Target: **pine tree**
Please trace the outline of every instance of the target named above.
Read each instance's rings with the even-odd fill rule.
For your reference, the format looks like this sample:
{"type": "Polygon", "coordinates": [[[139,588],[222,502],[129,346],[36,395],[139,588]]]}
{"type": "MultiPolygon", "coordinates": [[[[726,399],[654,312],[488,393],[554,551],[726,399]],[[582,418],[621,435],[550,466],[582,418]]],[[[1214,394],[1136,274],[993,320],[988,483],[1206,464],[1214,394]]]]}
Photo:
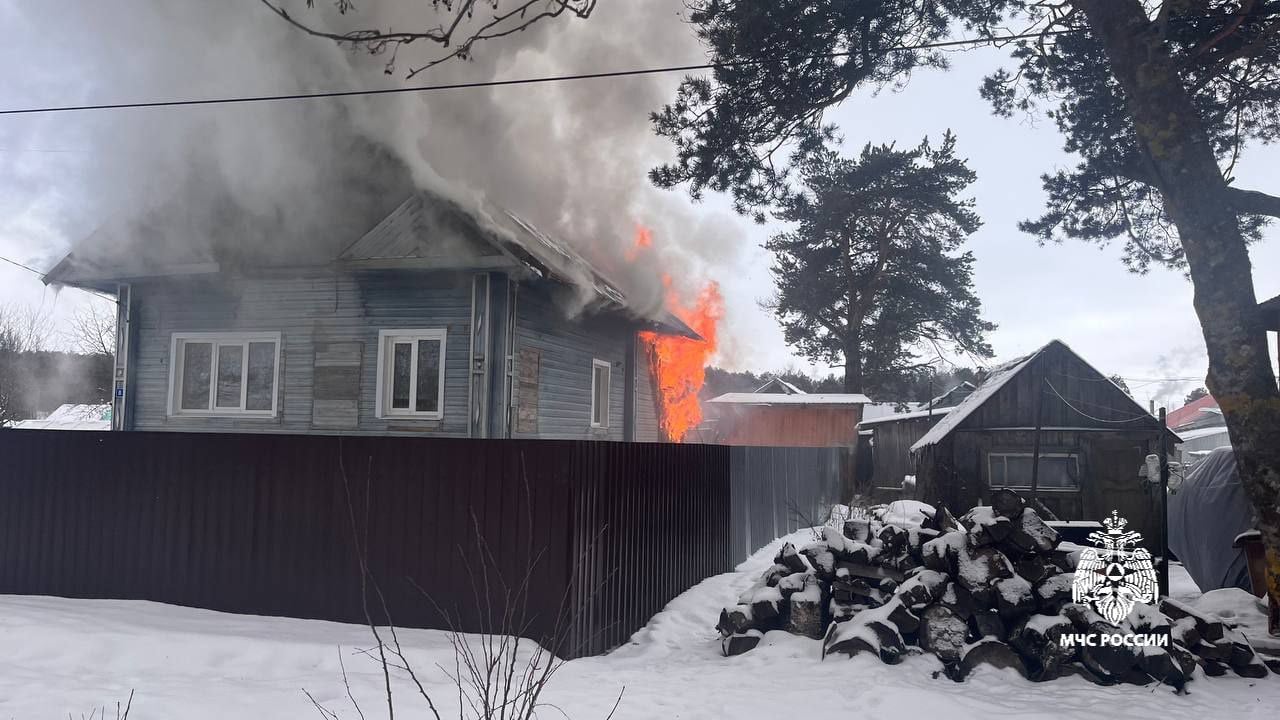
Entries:
{"type": "Polygon", "coordinates": [[[773,270],[778,290],[772,306],[783,327],[787,341],[815,362],[844,366],[843,391],[891,395],[909,385],[943,349],[988,358],[992,352],[983,335],[995,326],[980,319],[980,303],[972,290],[972,253],[959,251],[966,238],[981,226],[970,199],[959,198],[976,176],[955,153],[955,137],[948,133],[936,149],[926,140],[914,149],[900,150],[891,145],[865,146],[856,159],[846,158],[824,144],[808,151],[797,165],[802,186],[783,201],[779,218],[796,224],[792,230],[775,235],[765,246],[777,255],[773,270]]]}

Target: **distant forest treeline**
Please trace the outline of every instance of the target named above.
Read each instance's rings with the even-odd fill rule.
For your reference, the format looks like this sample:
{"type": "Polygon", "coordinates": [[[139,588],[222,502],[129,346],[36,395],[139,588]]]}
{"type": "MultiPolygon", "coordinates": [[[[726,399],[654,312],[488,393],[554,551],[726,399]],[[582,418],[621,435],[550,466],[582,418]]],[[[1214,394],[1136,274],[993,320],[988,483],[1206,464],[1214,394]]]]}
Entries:
{"type": "MultiPolygon", "coordinates": [[[[752,392],[776,376],[809,393],[843,393],[842,379],[834,373],[819,379],[793,369],[774,373],[734,372],[711,366],[707,370],[701,397],[706,400],[728,392],[752,392]]],[[[978,383],[983,375],[981,371],[965,367],[956,367],[915,378],[902,387],[869,389],[866,394],[875,402],[924,402],[943,393],[963,381],[978,383]]]]}

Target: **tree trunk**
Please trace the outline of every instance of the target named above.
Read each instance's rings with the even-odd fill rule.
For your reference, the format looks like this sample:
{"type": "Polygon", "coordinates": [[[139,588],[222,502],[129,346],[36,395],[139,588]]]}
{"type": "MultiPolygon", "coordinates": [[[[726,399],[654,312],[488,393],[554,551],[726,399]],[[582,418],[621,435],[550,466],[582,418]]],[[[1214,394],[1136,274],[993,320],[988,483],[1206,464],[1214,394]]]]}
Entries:
{"type": "MultiPolygon", "coordinates": [[[[863,385],[862,359],[860,333],[861,321],[850,313],[848,330],[844,342],[844,355],[845,367],[843,383],[843,392],[848,393],[861,393],[863,385]]],[[[859,496],[862,490],[857,481],[858,439],[857,429],[855,425],[852,445],[841,453],[841,475],[842,495],[850,505],[861,504],[859,496]]]]}
{"type": "Polygon", "coordinates": [[[1194,302],[1209,357],[1208,387],[1221,405],[1235,453],[1242,482],[1256,510],[1268,556],[1271,634],[1280,634],[1280,440],[1280,397],[1270,365],[1265,330],[1256,305],[1248,250],[1236,214],[1228,200],[1228,190],[1199,117],[1156,28],[1148,20],[1139,0],[1072,0],[1085,15],[1093,35],[1103,43],[1113,74],[1123,89],[1138,139],[1168,213],[1179,231],[1195,292],[1194,302]]]}

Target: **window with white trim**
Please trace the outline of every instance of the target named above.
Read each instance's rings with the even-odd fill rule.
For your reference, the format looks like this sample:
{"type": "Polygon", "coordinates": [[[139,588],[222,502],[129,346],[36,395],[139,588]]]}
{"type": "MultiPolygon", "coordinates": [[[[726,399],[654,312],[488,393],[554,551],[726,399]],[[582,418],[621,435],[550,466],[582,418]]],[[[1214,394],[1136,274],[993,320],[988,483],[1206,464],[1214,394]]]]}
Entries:
{"type": "MultiPolygon", "coordinates": [[[[1036,483],[1038,491],[1080,491],[1079,459],[1077,455],[1070,453],[1040,453],[1036,483]]],[[[1034,456],[1030,453],[988,453],[990,488],[1008,488],[1018,490],[1031,490],[1032,462],[1034,456]]]]}
{"type": "Polygon", "coordinates": [[[169,416],[244,416],[275,417],[277,410],[277,395],[281,334],[277,332],[255,333],[234,332],[226,333],[199,332],[195,333],[175,333],[171,338],[169,416]]]}
{"type": "Polygon", "coordinates": [[[590,427],[595,428],[609,428],[609,413],[611,364],[605,360],[593,359],[592,374],[592,389],[591,417],[590,427]]]}
{"type": "Polygon", "coordinates": [[[384,330],[380,332],[377,387],[377,415],[381,418],[443,419],[446,329],[419,329],[415,330],[384,330]]]}

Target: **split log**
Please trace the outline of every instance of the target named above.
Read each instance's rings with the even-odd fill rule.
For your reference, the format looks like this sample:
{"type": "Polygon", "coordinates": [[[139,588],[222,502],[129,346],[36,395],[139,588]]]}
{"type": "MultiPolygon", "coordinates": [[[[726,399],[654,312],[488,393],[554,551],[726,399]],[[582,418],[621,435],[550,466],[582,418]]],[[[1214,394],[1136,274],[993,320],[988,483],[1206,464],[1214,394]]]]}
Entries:
{"type": "Polygon", "coordinates": [[[1050,566],[1043,557],[1036,555],[1028,555],[1018,560],[1014,565],[1014,570],[1017,575],[1034,585],[1052,574],[1057,574],[1057,569],[1050,570],[1050,566]]]}
{"type": "Polygon", "coordinates": [[[835,555],[825,543],[813,543],[801,549],[800,554],[805,557],[813,568],[816,575],[821,579],[828,582],[835,577],[836,561],[835,555]]]}
{"type": "Polygon", "coordinates": [[[824,640],[823,657],[836,653],[852,656],[865,652],[875,653],[885,664],[898,664],[907,653],[905,643],[895,627],[886,620],[876,619],[864,621],[857,618],[850,621],[831,625],[824,640]]]}
{"type": "Polygon", "coordinates": [[[898,589],[897,595],[911,608],[919,608],[932,603],[939,599],[947,586],[949,578],[946,574],[931,570],[923,570],[905,581],[898,589]]]}
{"type": "Polygon", "coordinates": [[[993,492],[991,496],[991,506],[996,514],[1009,519],[1016,519],[1022,514],[1024,503],[1022,497],[1012,490],[1000,489],[993,492]]]}
{"type": "Polygon", "coordinates": [[[1021,621],[1010,631],[1009,642],[1022,656],[1026,664],[1029,679],[1040,681],[1053,679],[1062,675],[1062,668],[1075,658],[1075,649],[1061,645],[1061,637],[1074,632],[1074,627],[1070,621],[1058,615],[1034,615],[1021,621]]]}
{"type": "Polygon", "coordinates": [[[968,620],[975,610],[973,599],[968,590],[954,582],[949,582],[940,598],[940,602],[962,619],[968,620]]]}
{"type": "Polygon", "coordinates": [[[750,607],[753,619],[753,626],[757,629],[775,629],[781,614],[783,600],[781,592],[775,587],[765,587],[756,591],[752,597],[750,607]]]}
{"type": "Polygon", "coordinates": [[[924,609],[920,616],[920,626],[918,632],[920,646],[926,650],[933,653],[946,664],[958,662],[966,643],[969,630],[968,623],[947,607],[940,605],[933,605],[924,609]]]}
{"type": "Polygon", "coordinates": [[[726,657],[738,655],[742,654],[756,647],[762,639],[762,634],[757,630],[751,630],[746,632],[732,635],[722,638],[722,652],[726,657]]]}
{"type": "Polygon", "coordinates": [[[716,628],[721,634],[725,636],[742,633],[754,628],[754,621],[750,605],[738,605],[731,608],[722,609],[716,628]]]}
{"type": "Polygon", "coordinates": [[[1065,606],[1072,603],[1072,590],[1073,574],[1062,573],[1050,576],[1035,585],[1034,590],[1037,606],[1040,613],[1052,615],[1059,614],[1065,606]]]}
{"type": "Polygon", "coordinates": [[[1034,511],[1024,510],[1016,520],[1012,522],[1013,529],[1008,541],[1024,552],[1048,552],[1054,550],[1060,541],[1057,531],[1047,525],[1034,511]]]}
{"type": "Polygon", "coordinates": [[[844,561],[837,561],[834,574],[835,578],[858,577],[876,580],[889,579],[901,584],[906,578],[904,573],[895,569],[882,567],[865,563],[859,563],[844,561]]]}
{"type": "Polygon", "coordinates": [[[808,567],[793,544],[787,541],[782,547],[774,558],[774,563],[783,567],[791,573],[802,573],[807,571],[808,567]]]}
{"type": "Polygon", "coordinates": [[[1155,647],[1143,647],[1138,654],[1138,666],[1145,673],[1154,679],[1182,691],[1189,677],[1176,657],[1167,649],[1155,647]]]}
{"type": "Polygon", "coordinates": [[[791,633],[815,639],[822,638],[826,627],[826,619],[824,615],[825,603],[821,585],[816,579],[809,575],[804,587],[789,596],[789,611],[786,628],[791,633]]]}
{"type": "Polygon", "coordinates": [[[996,610],[982,609],[975,610],[969,621],[975,638],[992,638],[1003,641],[1007,639],[1007,625],[1000,615],[996,610]]]}
{"type": "Polygon", "coordinates": [[[996,607],[1001,617],[1008,622],[1013,622],[1034,613],[1037,607],[1037,601],[1033,595],[1032,586],[1023,577],[1016,576],[996,581],[995,585],[996,593],[996,607]]]}
{"type": "Polygon", "coordinates": [[[1209,642],[1215,642],[1222,639],[1226,629],[1220,618],[1199,611],[1183,602],[1168,598],[1162,598],[1159,604],[1159,611],[1174,621],[1189,617],[1195,621],[1197,629],[1203,639],[1209,642]]]}
{"type": "Polygon", "coordinates": [[[967,647],[958,663],[950,668],[948,674],[953,680],[960,681],[965,680],[977,667],[986,666],[1004,669],[1015,669],[1022,677],[1027,677],[1027,669],[1021,657],[1005,643],[990,639],[984,639],[967,647]]]}

